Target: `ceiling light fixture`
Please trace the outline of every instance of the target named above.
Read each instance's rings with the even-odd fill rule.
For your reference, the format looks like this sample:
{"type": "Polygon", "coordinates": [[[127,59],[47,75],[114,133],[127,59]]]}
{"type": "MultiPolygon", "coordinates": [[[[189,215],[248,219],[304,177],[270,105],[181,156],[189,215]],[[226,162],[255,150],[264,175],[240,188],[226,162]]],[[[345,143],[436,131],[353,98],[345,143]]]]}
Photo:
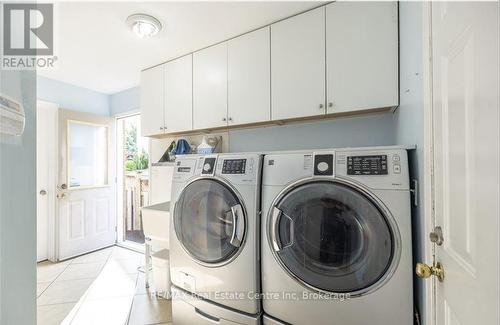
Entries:
{"type": "Polygon", "coordinates": [[[139,38],[143,38],[152,37],[158,33],[162,29],[162,25],[159,20],[152,16],[145,14],[133,14],[126,19],[126,23],[139,38]]]}

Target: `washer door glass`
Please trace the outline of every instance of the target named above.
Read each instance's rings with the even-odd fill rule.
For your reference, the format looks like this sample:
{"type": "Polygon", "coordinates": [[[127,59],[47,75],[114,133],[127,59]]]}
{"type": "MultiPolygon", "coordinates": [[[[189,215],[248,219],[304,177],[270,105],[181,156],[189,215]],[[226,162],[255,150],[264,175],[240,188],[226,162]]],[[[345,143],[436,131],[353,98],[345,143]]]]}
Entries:
{"type": "Polygon", "coordinates": [[[272,214],[270,229],[276,255],[286,269],[304,284],[317,290],[340,293],[355,292],[359,293],[378,282],[387,271],[393,258],[394,244],[393,234],[385,217],[372,201],[359,191],[344,184],[331,181],[318,181],[304,184],[292,190],[279,201],[272,214]]]}
{"type": "Polygon", "coordinates": [[[244,218],[242,206],[234,192],[222,183],[215,180],[201,179],[190,183],[182,192],[176,204],[174,214],[174,224],[176,235],[186,251],[197,260],[206,263],[220,263],[232,257],[238,250],[242,242],[244,231],[244,218]]]}

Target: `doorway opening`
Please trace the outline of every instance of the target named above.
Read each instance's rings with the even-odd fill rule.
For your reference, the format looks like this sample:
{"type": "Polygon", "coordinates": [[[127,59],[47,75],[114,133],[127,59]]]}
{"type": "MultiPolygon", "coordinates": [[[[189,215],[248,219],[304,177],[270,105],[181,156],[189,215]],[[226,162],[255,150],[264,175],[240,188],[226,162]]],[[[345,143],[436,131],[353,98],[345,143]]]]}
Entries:
{"type": "Polygon", "coordinates": [[[142,207],[149,205],[150,200],[149,163],[149,139],[141,136],[140,114],[135,114],[117,118],[117,163],[118,229],[118,243],[133,248],[142,250],[145,241],[143,229],[142,214],[142,207]]]}

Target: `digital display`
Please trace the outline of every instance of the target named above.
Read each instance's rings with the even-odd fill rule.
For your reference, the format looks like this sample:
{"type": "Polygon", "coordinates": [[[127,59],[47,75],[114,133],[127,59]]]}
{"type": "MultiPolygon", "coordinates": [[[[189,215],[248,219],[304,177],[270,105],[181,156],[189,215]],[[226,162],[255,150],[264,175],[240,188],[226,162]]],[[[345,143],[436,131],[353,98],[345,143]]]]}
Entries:
{"type": "Polygon", "coordinates": [[[248,161],[245,159],[228,159],[223,161],[222,174],[245,174],[246,161],[248,161]]]}
{"type": "Polygon", "coordinates": [[[388,175],[387,162],[387,155],[374,155],[372,156],[347,156],[347,175],[388,175]]]}

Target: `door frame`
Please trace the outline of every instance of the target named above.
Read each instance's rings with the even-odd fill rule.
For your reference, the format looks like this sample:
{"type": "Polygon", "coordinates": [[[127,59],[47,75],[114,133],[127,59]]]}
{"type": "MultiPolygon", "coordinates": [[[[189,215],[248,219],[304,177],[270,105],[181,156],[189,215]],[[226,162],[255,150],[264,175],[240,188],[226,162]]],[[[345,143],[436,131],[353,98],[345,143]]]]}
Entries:
{"type": "MultiPolygon", "coordinates": [[[[132,110],[126,112],[117,114],[113,116],[115,125],[115,148],[114,148],[116,160],[115,171],[116,199],[116,245],[140,252],[144,253],[145,249],[142,244],[137,244],[132,242],[126,241],[123,231],[125,226],[124,221],[124,212],[123,205],[124,197],[122,194],[124,183],[123,170],[124,172],[123,162],[119,154],[123,139],[121,134],[119,134],[118,120],[134,116],[141,116],[140,110],[132,110]]],[[[149,171],[151,171],[151,158],[148,167],[149,171]]],[[[150,143],[149,141],[148,152],[150,152],[150,143]]],[[[136,136],[140,137],[141,133],[136,136]]]]}
{"type": "MultiPolygon", "coordinates": [[[[59,127],[59,120],[58,116],[60,106],[56,103],[37,99],[37,107],[40,105],[45,105],[53,107],[54,111],[53,119],[53,123],[55,127],[55,134],[49,161],[49,165],[53,172],[49,174],[48,190],[49,210],[47,218],[47,256],[49,261],[53,262],[57,262],[58,256],[57,248],[58,240],[56,235],[57,233],[58,207],[58,201],[56,197],[57,187],[58,164],[59,166],[58,157],[59,152],[58,143],[58,138],[57,131],[59,127]]],[[[36,135],[38,136],[38,129],[36,135]]]]}
{"type": "MultiPolygon", "coordinates": [[[[423,150],[424,156],[424,170],[423,181],[425,185],[423,188],[423,203],[422,212],[424,219],[424,229],[421,230],[423,245],[423,250],[421,258],[428,263],[433,263],[435,254],[434,250],[434,246],[427,236],[433,230],[435,223],[435,216],[433,208],[434,192],[434,185],[433,172],[434,168],[433,147],[434,130],[433,117],[433,100],[432,45],[432,2],[423,2],[422,24],[423,66],[423,96],[424,146],[423,150]]],[[[427,325],[436,325],[435,293],[436,283],[435,277],[432,278],[422,282],[422,292],[420,292],[423,302],[421,313],[421,321],[427,325]]]]}

